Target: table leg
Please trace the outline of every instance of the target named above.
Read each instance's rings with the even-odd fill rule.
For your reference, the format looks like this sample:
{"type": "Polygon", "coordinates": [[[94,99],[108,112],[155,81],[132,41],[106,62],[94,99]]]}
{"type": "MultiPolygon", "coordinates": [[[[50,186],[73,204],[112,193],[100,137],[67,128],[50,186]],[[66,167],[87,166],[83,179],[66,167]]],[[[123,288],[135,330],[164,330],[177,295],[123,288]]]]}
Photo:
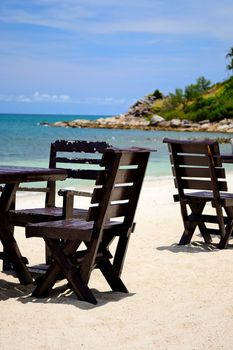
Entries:
{"type": "Polygon", "coordinates": [[[16,241],[11,231],[4,226],[2,225],[2,221],[1,219],[0,230],[0,238],[6,254],[9,257],[12,264],[21,284],[27,285],[28,284],[33,283],[33,281],[30,273],[23,261],[23,259],[16,241]]]}
{"type": "Polygon", "coordinates": [[[4,250],[6,256],[9,257],[10,261],[13,265],[15,271],[19,279],[20,283],[25,284],[29,284],[33,282],[31,275],[24,262],[18,246],[13,234],[13,230],[8,223],[7,218],[7,212],[11,206],[13,202],[15,194],[19,184],[5,184],[0,200],[0,239],[2,243],[4,250]]]}

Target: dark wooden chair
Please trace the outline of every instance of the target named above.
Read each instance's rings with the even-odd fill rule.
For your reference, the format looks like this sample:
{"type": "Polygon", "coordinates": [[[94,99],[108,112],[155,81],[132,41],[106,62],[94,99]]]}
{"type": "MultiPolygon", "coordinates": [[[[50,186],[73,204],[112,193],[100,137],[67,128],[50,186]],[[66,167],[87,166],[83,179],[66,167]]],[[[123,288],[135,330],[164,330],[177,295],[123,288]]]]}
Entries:
{"type": "MultiPolygon", "coordinates": [[[[13,230],[15,226],[25,227],[29,223],[33,223],[45,221],[56,220],[70,217],[85,217],[89,209],[73,208],[73,201],[74,195],[81,196],[87,196],[91,197],[95,182],[97,176],[102,155],[106,148],[111,146],[105,142],[93,142],[74,140],[69,141],[65,140],[57,140],[51,144],[49,166],[51,168],[66,168],[69,180],[74,179],[74,185],[77,189],[82,181],[86,182],[90,192],[86,192],[77,190],[69,190],[59,189],[59,185],[54,181],[48,181],[45,187],[38,188],[32,187],[20,188],[20,191],[45,192],[45,205],[40,208],[17,209],[13,208],[8,212],[8,219],[13,230]],[[59,190],[59,194],[63,196],[63,207],[56,206],[56,195],[58,190],[59,190]]],[[[11,266],[7,261],[3,261],[3,270],[9,269],[8,265],[11,266]]],[[[50,255],[47,249],[46,256],[46,260],[48,260],[50,255]]]]}
{"type": "Polygon", "coordinates": [[[64,276],[68,281],[79,299],[95,304],[97,303],[96,299],[88,285],[92,270],[96,268],[100,270],[113,291],[128,292],[123,282],[120,278],[130,235],[135,226],[134,217],[144,176],[150,152],[146,150],[134,149],[127,150],[107,149],[104,154],[102,164],[105,170],[99,173],[96,183],[96,187],[93,193],[90,206],[86,220],[72,219],[26,225],[26,237],[43,237],[52,252],[52,261],[45,275],[38,278],[36,287],[33,293],[34,297],[46,297],[58,279],[64,276]],[[110,248],[116,247],[111,243],[118,237],[116,248],[112,253],[110,248]],[[79,246],[84,242],[84,248],[80,250],[79,246]]]}
{"type": "Polygon", "coordinates": [[[227,182],[225,176],[225,170],[222,166],[222,162],[218,143],[212,140],[195,141],[183,140],[178,140],[166,138],[163,141],[168,144],[175,185],[178,191],[178,195],[174,195],[174,200],[180,202],[181,211],[184,227],[184,231],[179,243],[181,245],[189,244],[197,226],[206,243],[211,243],[213,235],[217,235],[219,238],[218,248],[225,248],[232,233],[233,227],[233,194],[227,192],[227,182]],[[212,205],[207,206],[208,211],[205,210],[207,202],[212,205]]]}

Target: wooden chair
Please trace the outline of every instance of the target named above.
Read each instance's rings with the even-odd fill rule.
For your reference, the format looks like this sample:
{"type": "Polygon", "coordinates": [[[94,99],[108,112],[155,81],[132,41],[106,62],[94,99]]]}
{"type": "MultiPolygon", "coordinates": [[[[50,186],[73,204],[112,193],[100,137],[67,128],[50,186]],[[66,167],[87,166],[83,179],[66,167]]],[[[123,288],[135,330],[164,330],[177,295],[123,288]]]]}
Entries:
{"type": "MultiPolygon", "coordinates": [[[[74,140],[69,141],[65,140],[57,140],[51,144],[49,166],[51,168],[66,168],[68,175],[68,179],[74,179],[76,188],[78,188],[80,182],[83,181],[87,183],[93,190],[103,152],[110,145],[105,142],[93,142],[74,140]]],[[[47,186],[39,188],[25,187],[19,189],[22,191],[45,192],[45,206],[40,208],[18,209],[13,208],[9,210],[8,217],[9,222],[12,227],[17,226],[25,227],[29,223],[33,223],[75,217],[86,217],[88,209],[73,208],[73,201],[74,195],[91,197],[92,193],[76,190],[75,191],[60,189],[59,194],[63,196],[63,207],[56,206],[56,194],[58,190],[58,184],[54,181],[48,181],[47,186]]],[[[9,269],[10,264],[6,261],[3,262],[3,270],[9,269]]],[[[47,262],[50,256],[48,249],[46,252],[46,260],[47,262]]]]}
{"type": "Polygon", "coordinates": [[[227,184],[225,176],[225,170],[222,166],[221,156],[219,150],[219,146],[217,142],[208,140],[200,141],[178,140],[166,138],[162,141],[168,144],[175,186],[178,190],[178,195],[174,195],[174,200],[180,202],[181,213],[184,226],[184,231],[179,243],[181,245],[189,244],[197,226],[206,243],[212,242],[212,235],[217,235],[221,237],[217,246],[221,249],[226,247],[233,230],[233,194],[227,192],[227,184]],[[211,204],[209,211],[205,212],[207,202],[211,204]],[[209,214],[211,209],[214,213],[209,214]]]}
{"type": "Polygon", "coordinates": [[[130,235],[135,226],[134,217],[144,176],[150,152],[146,150],[134,149],[125,150],[107,149],[104,154],[102,164],[105,170],[98,176],[95,189],[92,196],[91,203],[86,220],[72,219],[26,225],[26,237],[43,237],[52,252],[52,261],[46,274],[38,279],[33,295],[37,297],[46,297],[58,279],[63,275],[68,281],[79,299],[95,304],[97,303],[96,299],[88,285],[92,270],[98,267],[113,291],[128,292],[123,282],[120,278],[130,235]],[[110,247],[116,236],[118,239],[114,255],[110,251],[110,247]],[[78,249],[82,242],[86,249],[78,249]]]}

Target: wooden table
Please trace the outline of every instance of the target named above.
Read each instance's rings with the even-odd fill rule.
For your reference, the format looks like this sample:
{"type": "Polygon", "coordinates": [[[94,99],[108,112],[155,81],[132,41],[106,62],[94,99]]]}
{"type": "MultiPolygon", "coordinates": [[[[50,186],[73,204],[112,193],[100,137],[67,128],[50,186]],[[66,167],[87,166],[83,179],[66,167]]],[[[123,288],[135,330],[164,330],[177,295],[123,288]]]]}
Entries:
{"type": "Polygon", "coordinates": [[[9,257],[12,264],[21,284],[29,284],[33,282],[31,275],[25,263],[25,258],[23,258],[21,254],[11,228],[8,222],[7,215],[8,210],[10,209],[14,200],[15,194],[20,184],[21,183],[32,182],[63,180],[67,178],[67,173],[65,169],[40,168],[34,167],[5,166],[4,166],[0,166],[0,184],[4,184],[4,185],[0,199],[0,239],[4,249],[4,254],[9,257]]]}

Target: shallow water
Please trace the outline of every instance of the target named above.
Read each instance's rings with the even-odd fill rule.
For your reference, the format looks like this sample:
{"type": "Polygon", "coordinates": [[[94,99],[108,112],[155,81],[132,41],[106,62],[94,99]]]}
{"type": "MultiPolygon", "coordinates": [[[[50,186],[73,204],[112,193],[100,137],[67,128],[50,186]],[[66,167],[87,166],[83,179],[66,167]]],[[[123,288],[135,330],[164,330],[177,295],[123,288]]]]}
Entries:
{"type": "MultiPolygon", "coordinates": [[[[33,115],[11,114],[0,114],[0,163],[8,165],[21,165],[44,166],[48,165],[50,143],[57,139],[72,139],[101,141],[105,141],[117,147],[128,147],[135,146],[148,147],[157,150],[151,154],[146,174],[147,178],[161,176],[170,176],[171,174],[167,148],[167,145],[162,142],[164,137],[178,138],[195,138],[199,139],[204,138],[232,138],[233,134],[211,133],[160,131],[124,130],[108,129],[74,128],[48,127],[39,123],[79,119],[95,119],[104,116],[56,115],[33,115]]],[[[223,152],[231,152],[231,148],[229,144],[222,144],[220,147],[223,152]]]]}

